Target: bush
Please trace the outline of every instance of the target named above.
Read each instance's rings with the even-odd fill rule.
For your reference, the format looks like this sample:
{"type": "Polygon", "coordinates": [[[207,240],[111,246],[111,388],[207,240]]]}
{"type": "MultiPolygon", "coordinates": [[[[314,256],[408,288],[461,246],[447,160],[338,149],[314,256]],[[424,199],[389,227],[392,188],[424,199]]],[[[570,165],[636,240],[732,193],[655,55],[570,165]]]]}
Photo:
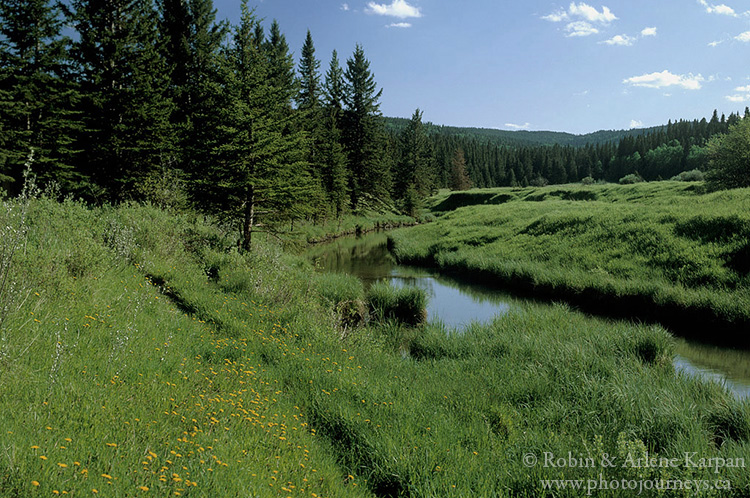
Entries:
{"type": "Polygon", "coordinates": [[[426,319],[426,306],[427,298],[424,290],[414,287],[407,287],[397,288],[386,282],[380,282],[372,285],[368,293],[368,301],[372,315],[377,320],[383,321],[388,320],[395,320],[411,326],[421,325],[426,319]]]}
{"type": "Polygon", "coordinates": [[[582,184],[587,186],[589,185],[593,185],[595,182],[594,178],[590,176],[584,177],[581,181],[582,184]]]}
{"type": "Polygon", "coordinates": [[[626,185],[638,183],[643,182],[644,180],[640,175],[636,173],[637,174],[630,174],[620,178],[619,183],[622,185],[626,185]]]}
{"type": "Polygon", "coordinates": [[[670,179],[676,181],[692,182],[693,181],[704,181],[705,177],[704,173],[697,169],[688,171],[684,171],[675,176],[670,179]]]}

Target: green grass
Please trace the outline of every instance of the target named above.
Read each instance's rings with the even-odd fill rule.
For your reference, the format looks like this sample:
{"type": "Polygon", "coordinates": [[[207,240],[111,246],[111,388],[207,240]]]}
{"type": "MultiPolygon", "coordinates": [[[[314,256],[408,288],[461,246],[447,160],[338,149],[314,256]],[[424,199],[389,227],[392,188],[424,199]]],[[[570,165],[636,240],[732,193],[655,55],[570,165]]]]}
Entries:
{"type": "Polygon", "coordinates": [[[698,184],[679,182],[659,182],[633,185],[556,186],[541,188],[477,190],[463,193],[443,194],[434,199],[432,210],[442,214],[437,221],[408,231],[396,231],[391,235],[394,252],[402,262],[425,264],[474,275],[484,280],[526,290],[540,296],[568,299],[576,304],[610,308],[615,303],[632,315],[704,326],[712,330],[725,325],[736,339],[747,344],[750,321],[750,190],[743,189],[701,195],[698,184]]]}
{"type": "MultiPolygon", "coordinates": [[[[523,463],[525,453],[626,457],[629,451],[676,458],[691,450],[704,457],[750,458],[750,408],[718,386],[675,374],[671,361],[673,342],[659,327],[613,324],[573,312],[565,306],[519,308],[487,325],[474,325],[462,335],[450,335],[440,326],[407,327],[393,322],[349,325],[345,335],[335,306],[362,298],[362,288],[345,277],[320,277],[304,259],[284,253],[273,243],[258,240],[252,255],[236,254],[233,237],[192,215],[173,216],[149,206],[128,205],[98,209],[43,199],[30,202],[26,235],[10,266],[11,293],[0,336],[0,497],[24,497],[61,495],[122,497],[159,496],[229,497],[266,496],[543,496],[540,478],[595,478],[602,469],[527,468],[523,463]]],[[[608,478],[717,479],[712,469],[638,469],[617,467],[603,470],[608,478]]],[[[720,470],[719,478],[731,480],[734,492],[714,496],[745,496],[750,488],[750,478],[743,468],[720,470]]],[[[17,222],[14,200],[0,210],[0,227],[17,222]]],[[[619,492],[599,492],[597,496],[620,496],[619,492]]],[[[560,492],[549,496],[581,496],[560,492]]]]}

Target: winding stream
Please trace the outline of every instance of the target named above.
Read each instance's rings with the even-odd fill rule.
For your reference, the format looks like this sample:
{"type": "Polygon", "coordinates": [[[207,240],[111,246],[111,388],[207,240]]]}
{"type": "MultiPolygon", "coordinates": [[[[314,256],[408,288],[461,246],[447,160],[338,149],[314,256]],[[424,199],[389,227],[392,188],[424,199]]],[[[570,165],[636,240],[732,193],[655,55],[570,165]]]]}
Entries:
{"type": "MultiPolygon", "coordinates": [[[[464,281],[423,268],[397,264],[387,248],[387,233],[377,232],[358,237],[347,237],[311,248],[306,253],[320,271],[347,273],[359,277],[367,288],[376,281],[389,279],[396,285],[414,285],[425,290],[429,298],[427,310],[429,320],[439,320],[450,329],[460,330],[472,322],[488,322],[497,315],[507,313],[511,308],[523,306],[525,301],[505,292],[479,284],[464,281]]],[[[727,348],[677,338],[675,368],[680,371],[724,384],[731,391],[740,398],[750,399],[750,351],[727,348]]]]}

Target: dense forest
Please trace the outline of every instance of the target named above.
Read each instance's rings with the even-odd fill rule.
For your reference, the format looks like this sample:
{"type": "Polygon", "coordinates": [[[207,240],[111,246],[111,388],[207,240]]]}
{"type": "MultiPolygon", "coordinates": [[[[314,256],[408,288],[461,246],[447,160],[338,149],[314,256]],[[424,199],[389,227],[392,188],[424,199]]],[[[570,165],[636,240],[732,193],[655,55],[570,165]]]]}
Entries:
{"type": "Polygon", "coordinates": [[[668,179],[684,171],[707,168],[706,141],[740,120],[740,114],[672,123],[662,127],[626,132],[599,132],[586,136],[546,132],[504,132],[425,125],[419,108],[410,119],[384,119],[379,110],[381,94],[363,49],[359,44],[343,63],[334,50],[327,67],[322,67],[309,31],[297,64],[277,21],[265,27],[244,0],[238,25],[218,21],[212,0],[72,0],[61,4],[50,0],[6,0],[0,6],[0,188],[12,195],[20,192],[25,171],[33,172],[43,185],[95,204],[141,199],[166,207],[193,206],[233,221],[241,231],[243,247],[249,248],[254,230],[272,231],[280,221],[332,218],[357,210],[397,209],[413,215],[424,197],[439,188],[491,187],[620,179],[631,174],[647,180],[668,179]]]}

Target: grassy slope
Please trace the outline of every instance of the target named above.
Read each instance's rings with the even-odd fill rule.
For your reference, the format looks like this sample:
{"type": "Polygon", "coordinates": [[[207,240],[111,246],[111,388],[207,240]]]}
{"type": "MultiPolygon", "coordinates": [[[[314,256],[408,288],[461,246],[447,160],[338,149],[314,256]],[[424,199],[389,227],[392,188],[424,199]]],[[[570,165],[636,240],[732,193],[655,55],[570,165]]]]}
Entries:
{"type": "MultiPolygon", "coordinates": [[[[0,497],[23,497],[59,494],[114,496],[388,496],[540,496],[539,478],[596,478],[602,469],[526,468],[521,461],[526,452],[625,457],[628,451],[678,457],[686,451],[728,458],[750,455],[750,407],[733,400],[722,388],[673,375],[669,335],[657,328],[610,324],[572,313],[563,307],[520,309],[488,326],[471,328],[464,336],[449,335],[439,328],[404,329],[394,324],[360,329],[343,336],[330,302],[361,295],[361,285],[345,277],[314,274],[308,264],[261,242],[251,256],[239,256],[221,232],[188,216],[178,217],[147,207],[89,210],[78,204],[32,201],[26,223],[28,230],[14,258],[0,336],[0,497]],[[404,360],[398,348],[408,346],[413,358],[404,360]]],[[[607,477],[716,478],[712,469],[607,469],[607,477]]],[[[742,495],[750,485],[745,469],[726,469],[719,473],[742,495]]],[[[18,203],[7,203],[0,212],[0,226],[18,226],[18,203]]]]}
{"type": "Polygon", "coordinates": [[[474,272],[488,279],[528,289],[539,294],[570,299],[577,304],[596,304],[612,308],[614,302],[635,314],[678,320],[715,329],[726,325],[745,342],[750,324],[750,190],[738,190],[699,195],[696,185],[676,182],[660,182],[627,186],[611,185],[479,190],[449,195],[444,193],[434,201],[433,211],[443,213],[438,222],[393,234],[396,255],[403,261],[433,264],[442,268],[474,272]]]}

